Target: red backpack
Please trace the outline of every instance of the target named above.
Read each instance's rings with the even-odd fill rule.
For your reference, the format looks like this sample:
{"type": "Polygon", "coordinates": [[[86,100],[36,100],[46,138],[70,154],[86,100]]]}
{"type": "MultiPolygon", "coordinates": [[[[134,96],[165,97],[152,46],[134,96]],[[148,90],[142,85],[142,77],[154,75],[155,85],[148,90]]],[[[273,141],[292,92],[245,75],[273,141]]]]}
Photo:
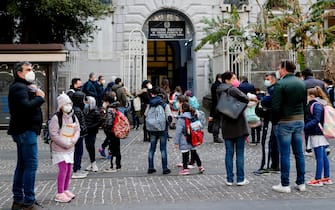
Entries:
{"type": "Polygon", "coordinates": [[[114,124],[112,130],[112,131],[116,137],[122,139],[127,138],[130,130],[130,125],[128,120],[126,116],[119,111],[116,111],[115,115],[114,124]]]}
{"type": "MultiPolygon", "coordinates": [[[[188,118],[185,118],[186,135],[185,135],[187,142],[191,144],[191,145],[195,147],[201,145],[203,142],[203,138],[204,134],[203,130],[199,128],[199,129],[192,128],[191,124],[192,124],[188,118]]],[[[199,124],[197,123],[196,123],[194,124],[199,124]]]]}

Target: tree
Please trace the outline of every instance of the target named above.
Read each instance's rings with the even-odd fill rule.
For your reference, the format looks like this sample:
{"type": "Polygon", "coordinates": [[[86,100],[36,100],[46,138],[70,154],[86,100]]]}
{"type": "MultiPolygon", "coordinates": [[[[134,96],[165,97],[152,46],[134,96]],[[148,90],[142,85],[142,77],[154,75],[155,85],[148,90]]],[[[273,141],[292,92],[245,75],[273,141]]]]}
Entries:
{"type": "Polygon", "coordinates": [[[62,43],[69,42],[73,44],[76,44],[84,42],[88,40],[93,32],[98,29],[94,24],[95,20],[103,17],[107,7],[98,0],[33,0],[1,0],[0,7],[0,25],[2,26],[0,34],[0,43],[20,43],[25,44],[38,43],[42,44],[47,43],[62,43]]]}

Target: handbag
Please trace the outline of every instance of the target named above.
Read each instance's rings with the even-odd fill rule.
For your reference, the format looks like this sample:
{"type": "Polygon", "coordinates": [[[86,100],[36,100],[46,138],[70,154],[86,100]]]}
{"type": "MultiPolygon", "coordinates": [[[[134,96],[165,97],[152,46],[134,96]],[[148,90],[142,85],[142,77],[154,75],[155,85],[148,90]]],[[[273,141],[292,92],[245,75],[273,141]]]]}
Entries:
{"type": "Polygon", "coordinates": [[[246,108],[247,104],[240,101],[234,97],[229,94],[228,93],[229,88],[228,90],[222,92],[218,101],[218,103],[216,107],[217,111],[233,119],[237,119],[244,110],[246,108]]]}

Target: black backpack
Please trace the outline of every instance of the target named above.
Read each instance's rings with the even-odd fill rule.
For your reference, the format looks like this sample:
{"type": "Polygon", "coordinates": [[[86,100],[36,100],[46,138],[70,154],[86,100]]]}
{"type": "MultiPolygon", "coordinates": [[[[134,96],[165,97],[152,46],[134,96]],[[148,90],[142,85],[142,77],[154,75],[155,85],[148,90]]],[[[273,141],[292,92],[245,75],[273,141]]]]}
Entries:
{"type": "MultiPolygon", "coordinates": [[[[49,144],[50,144],[51,140],[50,134],[49,131],[49,125],[51,118],[55,115],[57,116],[58,120],[59,128],[63,127],[62,126],[62,121],[63,121],[62,119],[63,113],[61,112],[57,112],[53,114],[52,117],[51,117],[46,121],[45,126],[43,130],[43,135],[44,143],[49,144]],[[59,120],[60,118],[61,120],[59,120]]],[[[72,118],[73,122],[76,122],[75,116],[73,113],[72,118]]]]}

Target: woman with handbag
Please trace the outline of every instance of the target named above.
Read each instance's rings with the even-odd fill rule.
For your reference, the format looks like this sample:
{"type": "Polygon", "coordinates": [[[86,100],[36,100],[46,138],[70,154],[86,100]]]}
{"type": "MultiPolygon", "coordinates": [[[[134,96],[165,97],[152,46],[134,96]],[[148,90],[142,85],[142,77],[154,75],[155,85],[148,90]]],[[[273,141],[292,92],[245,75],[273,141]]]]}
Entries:
{"type": "Polygon", "coordinates": [[[250,182],[244,177],[244,154],[245,142],[246,138],[249,134],[248,131],[247,122],[243,113],[249,101],[248,97],[242,92],[237,88],[232,85],[238,82],[235,74],[231,72],[226,72],[222,74],[222,79],[223,83],[217,88],[217,92],[218,102],[217,109],[222,115],[222,134],[225,141],[225,146],[226,150],[225,161],[227,176],[226,184],[229,186],[232,186],[234,182],[233,164],[233,160],[235,149],[236,147],[236,165],[237,185],[240,186],[246,185],[250,182]]]}

